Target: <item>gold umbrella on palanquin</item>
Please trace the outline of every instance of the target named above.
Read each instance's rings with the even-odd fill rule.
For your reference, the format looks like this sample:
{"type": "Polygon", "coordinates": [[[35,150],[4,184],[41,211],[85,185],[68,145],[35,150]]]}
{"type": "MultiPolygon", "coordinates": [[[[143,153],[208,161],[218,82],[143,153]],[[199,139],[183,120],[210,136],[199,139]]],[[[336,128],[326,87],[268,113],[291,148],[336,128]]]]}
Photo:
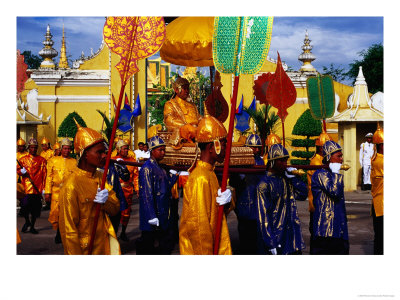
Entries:
{"type": "Polygon", "coordinates": [[[214,24],[214,17],[178,17],[166,26],[166,37],[160,51],[161,58],[165,61],[173,64],[191,67],[200,67],[213,66],[212,44],[214,24]]]}
{"type": "MultiPolygon", "coordinates": [[[[163,60],[172,64],[190,67],[210,67],[210,74],[212,74],[211,68],[214,64],[213,62],[212,45],[214,26],[214,17],[178,17],[166,26],[166,38],[160,50],[160,55],[163,60]]],[[[220,90],[222,86],[217,75],[217,82],[213,83],[212,75],[210,78],[213,88],[212,92],[207,98],[205,104],[209,113],[215,117],[221,122],[225,121],[229,112],[229,107],[220,90]]]]}

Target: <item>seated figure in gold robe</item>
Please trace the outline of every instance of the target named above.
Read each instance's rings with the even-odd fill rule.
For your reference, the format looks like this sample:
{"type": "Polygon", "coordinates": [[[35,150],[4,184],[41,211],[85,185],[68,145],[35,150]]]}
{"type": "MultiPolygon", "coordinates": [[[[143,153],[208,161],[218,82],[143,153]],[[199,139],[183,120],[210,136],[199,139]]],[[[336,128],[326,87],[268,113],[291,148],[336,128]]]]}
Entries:
{"type": "Polygon", "coordinates": [[[175,93],[173,98],[165,103],[164,110],[164,122],[167,128],[167,130],[173,132],[169,142],[178,149],[182,142],[192,142],[196,136],[198,122],[200,121],[201,117],[198,112],[197,107],[192,103],[187,100],[190,99],[189,92],[189,81],[179,76],[174,83],[173,86],[175,93]]]}

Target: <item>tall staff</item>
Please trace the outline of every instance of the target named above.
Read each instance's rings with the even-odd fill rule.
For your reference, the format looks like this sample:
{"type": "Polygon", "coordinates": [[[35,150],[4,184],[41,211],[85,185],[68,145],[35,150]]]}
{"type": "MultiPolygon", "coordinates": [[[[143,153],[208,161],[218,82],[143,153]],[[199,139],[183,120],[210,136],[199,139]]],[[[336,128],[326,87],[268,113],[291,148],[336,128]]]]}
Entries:
{"type": "MultiPolygon", "coordinates": [[[[226,191],[231,150],[237,99],[239,80],[239,74],[255,74],[261,69],[269,50],[270,43],[272,32],[273,17],[215,17],[214,22],[213,45],[213,58],[215,67],[220,73],[231,74],[235,74],[233,93],[231,100],[231,104],[227,144],[223,174],[221,186],[221,192],[226,191]]],[[[213,253],[218,255],[223,213],[223,206],[220,206],[218,210],[217,226],[216,228],[213,253]]]]}
{"type": "MultiPolygon", "coordinates": [[[[110,50],[121,57],[120,62],[115,66],[120,75],[121,81],[121,87],[113,125],[112,132],[110,139],[110,146],[114,139],[117,127],[120,109],[125,87],[130,77],[135,73],[139,71],[137,64],[137,60],[146,58],[154,54],[160,49],[165,37],[165,23],[163,17],[108,17],[103,28],[103,37],[110,50]]],[[[89,247],[89,254],[92,254],[93,246],[101,205],[96,203],[96,212],[93,225],[89,247]]],[[[104,189],[112,151],[108,151],[104,169],[104,173],[102,178],[101,189],[104,189]]]]}

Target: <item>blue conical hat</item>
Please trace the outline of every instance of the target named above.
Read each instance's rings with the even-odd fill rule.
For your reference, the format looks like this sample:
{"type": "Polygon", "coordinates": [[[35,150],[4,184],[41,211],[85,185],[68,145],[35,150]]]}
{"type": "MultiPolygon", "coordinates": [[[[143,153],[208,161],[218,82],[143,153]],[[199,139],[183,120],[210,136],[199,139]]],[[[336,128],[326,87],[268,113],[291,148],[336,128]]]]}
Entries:
{"type": "Polygon", "coordinates": [[[160,137],[156,135],[152,137],[148,140],[149,148],[149,150],[151,150],[157,147],[164,146],[166,145],[163,139],[160,137]]]}
{"type": "Polygon", "coordinates": [[[289,157],[289,153],[288,153],[287,149],[280,144],[274,144],[270,146],[268,152],[268,161],[278,159],[289,157]]]}
{"type": "Polygon", "coordinates": [[[323,146],[323,157],[328,161],[329,161],[332,154],[339,151],[343,151],[342,150],[341,146],[337,143],[333,141],[326,141],[323,146]]]}
{"type": "Polygon", "coordinates": [[[246,138],[245,146],[256,147],[261,147],[262,145],[261,138],[256,134],[252,134],[246,138]]]}

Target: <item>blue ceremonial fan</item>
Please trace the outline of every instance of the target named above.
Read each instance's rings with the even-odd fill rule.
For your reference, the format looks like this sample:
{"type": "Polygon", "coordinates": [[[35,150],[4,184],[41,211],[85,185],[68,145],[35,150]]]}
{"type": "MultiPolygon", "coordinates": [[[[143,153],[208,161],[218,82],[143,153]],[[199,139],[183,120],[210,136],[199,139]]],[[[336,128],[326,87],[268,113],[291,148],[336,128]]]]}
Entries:
{"type": "Polygon", "coordinates": [[[125,133],[126,132],[132,129],[131,120],[133,118],[133,114],[134,113],[124,108],[120,110],[120,113],[118,121],[118,129],[125,133]]]}
{"type": "Polygon", "coordinates": [[[236,111],[235,117],[236,119],[236,124],[235,128],[240,131],[243,132],[249,129],[250,129],[249,123],[249,119],[250,117],[248,113],[244,111],[243,110],[243,94],[241,100],[241,101],[236,111]]]}

